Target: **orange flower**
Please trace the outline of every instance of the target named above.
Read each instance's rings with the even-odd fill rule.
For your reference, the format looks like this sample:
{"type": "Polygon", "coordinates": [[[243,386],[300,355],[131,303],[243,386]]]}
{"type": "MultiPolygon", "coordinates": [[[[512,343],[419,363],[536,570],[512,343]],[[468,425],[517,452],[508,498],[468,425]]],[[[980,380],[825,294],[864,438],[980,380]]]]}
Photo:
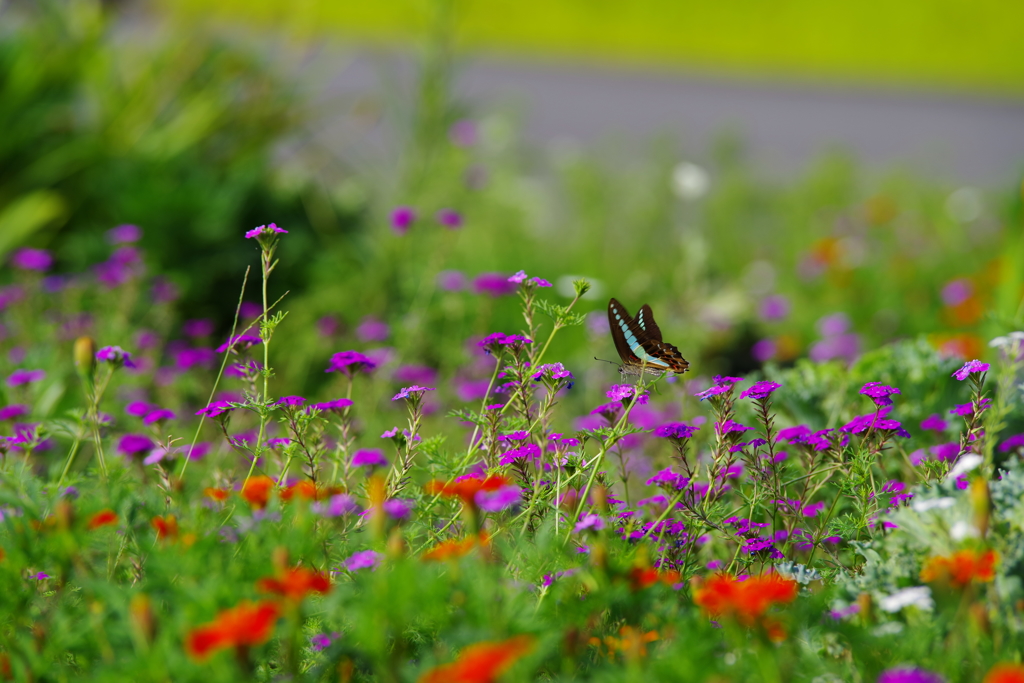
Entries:
{"type": "Polygon", "coordinates": [[[437,480],[429,482],[425,488],[428,493],[437,494],[446,497],[459,497],[466,506],[476,507],[475,498],[476,494],[481,491],[492,491],[502,488],[510,483],[509,479],[500,475],[492,475],[482,479],[477,475],[468,475],[447,483],[437,480]]]}
{"type": "Polygon", "coordinates": [[[974,549],[965,549],[954,553],[949,556],[940,556],[929,558],[921,572],[921,581],[930,582],[947,583],[956,588],[962,588],[972,582],[988,582],[994,579],[994,567],[999,558],[998,553],[993,550],[987,550],[979,555],[974,549]]]}
{"type": "Polygon", "coordinates": [[[742,623],[749,626],[762,617],[772,604],[791,602],[797,597],[797,582],[772,574],[754,577],[741,581],[727,574],[713,576],[705,581],[695,579],[694,602],[712,616],[734,616],[742,623]]]}
{"type": "Polygon", "coordinates": [[[301,602],[305,596],[312,592],[323,594],[329,593],[332,585],[327,575],[301,567],[297,567],[285,570],[276,577],[270,577],[261,579],[256,583],[259,591],[278,594],[296,603],[301,602]]]}
{"type": "Polygon", "coordinates": [[[419,683],[493,683],[519,659],[532,649],[534,637],[526,635],[519,635],[503,641],[478,643],[465,647],[454,662],[436,667],[427,672],[419,679],[419,683]]]}
{"type": "Polygon", "coordinates": [[[241,496],[253,507],[259,509],[265,508],[269,500],[270,494],[276,485],[273,479],[267,476],[262,475],[248,479],[243,486],[241,492],[241,496]]]}
{"type": "Polygon", "coordinates": [[[631,568],[629,574],[629,578],[631,590],[636,591],[646,588],[660,581],[670,586],[677,584],[682,580],[679,572],[672,570],[661,571],[652,567],[638,567],[631,568]]]}
{"type": "Polygon", "coordinates": [[[931,335],[929,340],[933,347],[937,348],[941,354],[960,358],[966,361],[981,356],[984,350],[983,340],[977,335],[968,333],[960,334],[941,334],[931,335]]]}
{"type": "Polygon", "coordinates": [[[479,538],[475,536],[469,536],[464,539],[450,539],[440,543],[423,553],[421,559],[425,561],[443,561],[460,557],[467,554],[479,543],[480,546],[486,546],[489,542],[489,538],[486,532],[481,532],[479,538]]]}
{"type": "Polygon", "coordinates": [[[203,492],[206,497],[218,502],[224,502],[229,497],[229,493],[225,489],[212,487],[206,487],[203,492]]]}
{"type": "Polygon", "coordinates": [[[593,636],[589,641],[590,645],[600,648],[603,643],[606,648],[609,659],[613,658],[616,652],[621,652],[627,659],[636,660],[647,656],[646,643],[658,641],[659,635],[657,631],[642,632],[641,630],[631,626],[623,626],[619,632],[620,637],[605,636],[603,640],[593,636]]]}
{"type": "Polygon", "coordinates": [[[179,531],[177,521],[175,515],[167,515],[166,517],[160,516],[153,517],[151,521],[151,525],[156,531],[158,540],[169,539],[172,541],[176,539],[179,531]]]}
{"type": "Polygon", "coordinates": [[[982,683],[1024,683],[1024,668],[1021,664],[1001,663],[996,663],[984,678],[982,683]]]}
{"type": "Polygon", "coordinates": [[[280,608],[272,602],[253,603],[249,601],[244,601],[235,607],[222,611],[214,621],[191,630],[186,639],[186,650],[191,657],[198,660],[204,660],[216,650],[231,647],[259,645],[267,641],[280,614],[280,608]]]}
{"type": "Polygon", "coordinates": [[[91,530],[107,525],[116,524],[118,520],[117,514],[112,510],[108,508],[100,511],[93,515],[88,522],[87,526],[91,530]]]}
{"type": "Polygon", "coordinates": [[[302,498],[308,500],[320,500],[331,496],[341,492],[337,487],[317,487],[311,480],[302,480],[291,485],[280,493],[282,500],[289,501],[296,497],[302,498]]]}

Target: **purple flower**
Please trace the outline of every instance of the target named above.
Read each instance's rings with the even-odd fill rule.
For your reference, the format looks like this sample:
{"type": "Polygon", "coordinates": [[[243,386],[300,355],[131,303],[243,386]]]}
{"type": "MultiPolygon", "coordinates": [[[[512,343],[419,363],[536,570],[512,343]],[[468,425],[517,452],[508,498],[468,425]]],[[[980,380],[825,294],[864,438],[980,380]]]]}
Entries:
{"type": "Polygon", "coordinates": [[[824,337],[836,337],[844,334],[849,330],[851,323],[849,317],[844,313],[840,312],[823,317],[817,323],[819,331],[824,337]]]}
{"type": "Polygon", "coordinates": [[[463,220],[462,216],[454,210],[445,208],[438,211],[436,215],[436,219],[439,224],[450,229],[456,229],[462,226],[463,220]]]}
{"type": "Polygon", "coordinates": [[[983,363],[978,360],[971,360],[963,365],[960,369],[953,373],[951,376],[960,381],[965,380],[970,374],[987,372],[991,366],[987,363],[983,363]]]}
{"type": "Polygon", "coordinates": [[[676,441],[680,441],[691,438],[699,429],[699,427],[692,427],[684,423],[675,422],[662,425],[656,428],[654,434],[658,437],[671,439],[676,441]]]}
{"type": "Polygon", "coordinates": [[[920,423],[920,427],[922,430],[929,431],[937,431],[939,432],[947,430],[948,425],[947,421],[942,418],[940,414],[933,414],[920,423]]]}
{"type": "Polygon", "coordinates": [[[0,409],[0,421],[14,420],[28,414],[30,410],[28,406],[18,404],[14,404],[0,409]]]}
{"type": "Polygon", "coordinates": [[[183,326],[183,332],[186,336],[195,338],[198,337],[205,337],[211,335],[214,331],[215,327],[213,321],[209,319],[193,319],[185,322],[183,326]]]}
{"type": "Polygon", "coordinates": [[[521,270],[516,273],[508,278],[508,282],[519,284],[523,283],[528,277],[525,271],[521,270]]]}
{"type": "Polygon", "coordinates": [[[272,223],[268,225],[259,226],[245,233],[245,239],[258,239],[267,236],[274,236],[278,234],[286,234],[289,232],[281,228],[272,223]]]}
{"type": "Polygon", "coordinates": [[[646,481],[646,485],[664,485],[673,489],[681,489],[685,487],[689,484],[689,479],[683,475],[673,472],[669,467],[660,471],[646,481]]]}
{"type": "Polygon", "coordinates": [[[148,413],[143,420],[143,424],[148,426],[154,424],[159,424],[176,418],[176,414],[172,411],[168,409],[159,408],[148,413]]]}
{"type": "Polygon", "coordinates": [[[512,464],[515,460],[520,459],[527,461],[540,459],[541,451],[540,447],[532,443],[527,443],[505,452],[499,460],[499,464],[504,465],[512,464]]]}
{"type": "Polygon", "coordinates": [[[391,228],[398,234],[405,234],[416,219],[416,213],[411,207],[405,206],[398,206],[391,211],[390,218],[391,228]]]}
{"type": "Polygon", "coordinates": [[[478,132],[477,125],[474,121],[467,119],[461,119],[454,122],[450,127],[448,133],[450,141],[455,145],[461,147],[471,147],[478,143],[478,132]]]}
{"type": "Polygon", "coordinates": [[[131,358],[131,354],[118,346],[107,346],[101,348],[96,354],[96,361],[105,362],[116,368],[122,367],[137,368],[131,358]]]}
{"type": "Polygon", "coordinates": [[[267,440],[268,447],[273,448],[285,447],[291,444],[292,440],[289,438],[275,438],[267,440]]]}
{"type": "Polygon", "coordinates": [[[130,224],[123,224],[110,229],[106,233],[106,239],[111,244],[124,244],[137,242],[141,239],[142,231],[138,226],[130,224]]]}
{"type": "Polygon", "coordinates": [[[587,529],[593,529],[594,531],[598,531],[604,529],[605,523],[603,519],[598,515],[594,513],[588,512],[582,516],[573,529],[573,533],[578,533],[587,529]]]}
{"type": "Polygon", "coordinates": [[[43,272],[49,269],[53,263],[53,257],[47,250],[28,248],[27,247],[16,250],[11,258],[11,265],[19,269],[43,272]]]}
{"type": "Polygon", "coordinates": [[[437,379],[438,373],[435,369],[427,366],[419,365],[408,365],[399,367],[395,372],[393,377],[397,382],[405,384],[419,384],[417,383],[430,384],[435,383],[437,379]]]}
{"type": "Polygon", "coordinates": [[[371,550],[366,550],[355,553],[344,560],[345,567],[350,572],[362,569],[374,569],[380,562],[383,556],[378,552],[371,550]]]}
{"type": "Polygon", "coordinates": [[[519,503],[521,499],[521,488],[515,485],[508,485],[492,491],[486,491],[482,490],[476,493],[475,498],[475,502],[480,509],[486,512],[498,512],[509,508],[519,503]]]}
{"type": "Polygon", "coordinates": [[[151,296],[156,303],[165,303],[172,302],[178,299],[180,294],[178,287],[171,281],[159,275],[153,282],[151,292],[151,296]]]}
{"type": "Polygon", "coordinates": [[[120,440],[117,447],[117,451],[123,455],[130,458],[147,454],[157,446],[147,436],[136,434],[125,434],[120,440]]]}
{"type": "Polygon", "coordinates": [[[235,409],[235,408],[230,401],[219,400],[211,403],[204,408],[196,412],[196,416],[205,416],[213,418],[226,414],[235,409]]]}
{"type": "Polygon", "coordinates": [[[767,322],[784,320],[789,314],[791,307],[788,298],[782,295],[777,294],[769,296],[762,300],[759,311],[760,317],[767,322]]]}
{"type": "Polygon", "coordinates": [[[47,373],[41,369],[31,370],[17,369],[7,379],[7,385],[10,387],[22,386],[31,383],[40,381],[44,379],[47,373]]]}
{"type": "Polygon", "coordinates": [[[351,378],[355,372],[360,371],[368,373],[377,367],[377,363],[372,360],[364,354],[354,351],[345,351],[334,354],[331,358],[328,368],[324,372],[340,372],[351,378]]]}
{"type": "Polygon", "coordinates": [[[340,323],[337,316],[331,315],[325,315],[318,319],[316,324],[319,335],[325,337],[334,337],[340,332],[340,323]]]}
{"type": "Polygon", "coordinates": [[[408,399],[416,400],[422,397],[423,393],[427,391],[435,391],[435,388],[422,387],[417,385],[413,385],[401,389],[391,400],[408,399]]]}
{"type": "Polygon", "coordinates": [[[257,344],[262,343],[262,339],[258,336],[246,334],[240,334],[229,338],[226,342],[221,345],[216,349],[216,353],[224,353],[230,350],[233,353],[237,354],[248,349],[257,344]]]}
{"type": "Polygon", "coordinates": [[[517,288],[517,284],[509,281],[508,277],[498,273],[483,273],[475,278],[473,282],[473,288],[475,293],[480,294],[486,293],[493,297],[497,297],[514,293],[517,288]]]}
{"type": "Polygon", "coordinates": [[[633,385],[627,384],[621,384],[619,385],[612,385],[610,389],[606,392],[606,397],[614,401],[621,401],[634,395],[634,389],[633,385]]]}
{"type": "Polygon", "coordinates": [[[141,272],[141,258],[137,249],[129,246],[117,248],[107,261],[97,264],[94,268],[97,280],[107,288],[116,288],[141,272]]]}
{"type": "Polygon", "coordinates": [[[741,393],[740,398],[751,398],[757,400],[767,399],[774,391],[781,387],[781,384],[769,381],[762,381],[756,383],[746,390],[741,393]]]}
{"type": "Polygon", "coordinates": [[[941,676],[935,673],[926,670],[913,667],[898,667],[883,671],[878,678],[877,683],[944,683],[945,679],[941,676]]]}
{"type": "Polygon", "coordinates": [[[414,503],[412,500],[394,499],[389,499],[383,502],[382,508],[386,515],[394,519],[401,520],[408,518],[411,512],[414,503]]]}
{"type": "Polygon", "coordinates": [[[774,358],[778,351],[778,347],[775,341],[769,338],[758,340],[751,348],[751,356],[760,363],[764,363],[774,358]]]}
{"type": "Polygon", "coordinates": [[[329,401],[317,403],[310,405],[309,408],[323,411],[339,413],[353,405],[353,400],[346,398],[340,398],[329,401]]]}
{"type": "Polygon", "coordinates": [[[941,291],[941,297],[944,304],[951,307],[959,305],[970,298],[973,293],[973,287],[969,280],[963,279],[955,279],[946,284],[941,291]]]}
{"type": "Polygon", "coordinates": [[[185,348],[177,350],[174,356],[176,369],[183,372],[197,366],[210,366],[216,359],[216,354],[212,349],[206,348],[185,348]]]}
{"type": "Polygon", "coordinates": [[[289,407],[299,407],[305,402],[305,398],[298,396],[285,396],[274,402],[273,405],[289,407]]]}
{"type": "Polygon", "coordinates": [[[316,502],[310,507],[314,512],[328,518],[333,518],[357,512],[359,507],[353,498],[347,494],[338,494],[333,496],[326,503],[316,502]]]}
{"type": "Polygon", "coordinates": [[[330,635],[326,634],[317,634],[310,637],[310,646],[314,651],[319,652],[327,648],[333,641],[340,637],[340,633],[332,632],[330,635]]]}
{"type": "Polygon", "coordinates": [[[39,572],[28,577],[37,580],[42,580],[51,578],[51,576],[43,572],[39,572]]]}
{"type": "Polygon", "coordinates": [[[1016,449],[1024,448],[1024,434],[1019,434],[1010,437],[998,445],[999,451],[1005,453],[1009,452],[1016,449]]]}
{"type": "Polygon", "coordinates": [[[866,384],[860,389],[859,393],[871,398],[877,407],[884,407],[893,405],[893,401],[889,396],[902,393],[898,388],[893,387],[876,382],[871,382],[866,384]]]}
{"type": "Polygon", "coordinates": [[[554,285],[545,279],[538,277],[534,277],[529,280],[530,284],[537,287],[551,287],[554,285]]]}
{"type": "Polygon", "coordinates": [[[356,467],[372,467],[385,466],[389,463],[380,449],[362,449],[357,451],[352,457],[351,462],[351,466],[356,467]]]}
{"type": "Polygon", "coordinates": [[[552,380],[566,379],[573,379],[572,373],[564,368],[563,363],[557,362],[555,363],[545,364],[538,367],[532,377],[535,381],[539,381],[546,373],[552,380]]]}
{"type": "MultiPolygon", "coordinates": [[[[958,404],[948,412],[959,416],[968,417],[974,413],[974,402],[963,404],[958,404]]],[[[991,402],[991,399],[987,398],[983,398],[979,405],[980,410],[982,411],[986,410],[991,402]]]]}
{"type": "Polygon", "coordinates": [[[735,432],[740,433],[753,430],[753,428],[745,426],[732,420],[727,420],[721,423],[716,422],[715,426],[716,432],[722,435],[735,432]]]}
{"type": "Polygon", "coordinates": [[[360,323],[356,329],[356,336],[363,342],[382,342],[387,340],[390,334],[390,328],[386,323],[375,317],[371,316],[366,316],[360,323]]]}
{"type": "Polygon", "coordinates": [[[468,286],[468,280],[463,272],[456,270],[445,270],[438,273],[437,278],[437,286],[444,291],[464,291],[468,286]]]}

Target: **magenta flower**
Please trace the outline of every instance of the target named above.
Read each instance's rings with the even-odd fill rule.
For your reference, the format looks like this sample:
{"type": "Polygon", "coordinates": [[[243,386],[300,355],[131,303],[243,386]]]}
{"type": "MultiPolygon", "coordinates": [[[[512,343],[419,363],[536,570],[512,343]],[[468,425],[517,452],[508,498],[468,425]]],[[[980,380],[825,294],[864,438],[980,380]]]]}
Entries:
{"type": "Polygon", "coordinates": [[[349,514],[355,513],[359,511],[359,507],[352,496],[345,494],[338,494],[333,496],[326,503],[316,502],[310,508],[317,514],[330,518],[334,518],[349,514]]]}
{"type": "Polygon", "coordinates": [[[478,130],[476,122],[468,119],[461,119],[454,122],[450,127],[448,133],[450,141],[455,145],[461,147],[471,147],[478,143],[478,130]]]}
{"type": "Polygon", "coordinates": [[[169,420],[176,419],[176,414],[172,411],[168,409],[159,408],[148,413],[143,420],[143,424],[148,426],[154,424],[161,424],[169,420]]]}
{"type": "Polygon", "coordinates": [[[756,342],[751,348],[751,356],[760,363],[764,363],[772,359],[776,356],[778,348],[776,343],[773,339],[765,338],[756,342]]]}
{"type": "Polygon", "coordinates": [[[540,366],[536,368],[536,372],[532,375],[532,379],[539,382],[545,375],[554,380],[567,379],[572,379],[574,378],[571,372],[564,368],[563,363],[557,362],[556,363],[546,364],[540,366]]]}
{"type": "Polygon", "coordinates": [[[897,667],[882,672],[878,678],[877,683],[944,683],[945,679],[938,674],[926,670],[913,667],[897,667]]]}
{"type": "Polygon", "coordinates": [[[43,380],[47,374],[43,369],[31,370],[17,369],[7,379],[7,385],[11,387],[21,386],[43,380]]]}
{"type": "Polygon", "coordinates": [[[352,467],[380,467],[385,466],[389,463],[380,449],[362,449],[355,452],[351,460],[352,467]]]}
{"type": "Polygon", "coordinates": [[[893,401],[889,396],[902,393],[898,388],[893,387],[876,382],[871,382],[866,384],[860,389],[859,393],[872,399],[876,406],[880,407],[884,407],[893,405],[893,401]]]}
{"type": "Polygon", "coordinates": [[[512,294],[517,290],[517,283],[509,281],[507,277],[498,273],[483,273],[475,278],[473,282],[473,288],[475,293],[480,294],[487,294],[493,297],[497,297],[512,294]]]}
{"type": "Polygon", "coordinates": [[[938,414],[932,414],[923,421],[921,422],[920,427],[922,430],[929,431],[945,431],[949,423],[938,414]]]}
{"type": "Polygon", "coordinates": [[[589,511],[583,515],[574,527],[573,533],[579,533],[587,529],[592,529],[596,531],[602,530],[605,526],[604,520],[598,515],[589,511]]]}
{"type": "Polygon", "coordinates": [[[998,448],[1000,452],[1005,453],[1019,449],[1024,448],[1024,434],[1018,434],[1013,436],[1012,436],[1000,443],[998,448]]]}
{"type": "Polygon", "coordinates": [[[617,400],[622,400],[633,396],[634,392],[634,387],[629,384],[622,384],[618,385],[612,385],[610,389],[606,392],[606,397],[614,401],[617,400]]]}
{"type": "Polygon", "coordinates": [[[539,460],[541,453],[540,447],[532,443],[528,443],[505,452],[499,460],[499,464],[504,465],[509,465],[520,459],[526,461],[535,460],[539,460]]]}
{"type": "Polygon", "coordinates": [[[142,231],[138,226],[130,224],[123,224],[110,229],[106,233],[106,239],[111,244],[125,244],[137,242],[142,238],[142,231]]]}
{"type": "Polygon", "coordinates": [[[435,384],[439,373],[436,369],[427,366],[419,365],[407,365],[399,367],[395,372],[394,377],[395,381],[404,384],[435,384]]]}
{"type": "Polygon", "coordinates": [[[391,400],[407,399],[418,400],[426,391],[435,391],[434,388],[423,387],[416,385],[411,385],[413,386],[402,388],[391,400]]]}
{"type": "Polygon", "coordinates": [[[5,421],[14,420],[27,415],[30,411],[28,406],[18,404],[14,404],[0,409],[0,421],[5,421]]]}
{"type": "Polygon", "coordinates": [[[324,372],[340,372],[350,378],[358,371],[362,371],[368,373],[377,367],[377,363],[372,360],[364,354],[354,351],[345,351],[334,354],[331,358],[328,368],[324,372]]]}
{"type": "Polygon", "coordinates": [[[273,405],[288,407],[299,407],[305,402],[305,398],[298,396],[286,396],[275,401],[273,405]]]}
{"type": "Polygon", "coordinates": [[[757,400],[761,400],[767,398],[775,391],[782,386],[778,383],[767,381],[760,381],[741,393],[740,398],[751,398],[757,400]]]}
{"type": "Polygon", "coordinates": [[[518,284],[522,284],[528,277],[525,271],[521,270],[516,273],[508,278],[508,282],[518,284]]]}
{"type": "Polygon", "coordinates": [[[180,294],[178,287],[170,280],[161,276],[154,279],[151,291],[151,295],[154,302],[159,303],[167,303],[175,301],[179,298],[180,294]]]}
{"type": "Polygon", "coordinates": [[[207,319],[193,319],[185,322],[183,326],[183,332],[186,336],[194,338],[199,338],[208,336],[212,334],[215,328],[213,320],[207,319]]]}
{"type": "Polygon", "coordinates": [[[699,429],[699,427],[692,427],[684,423],[676,422],[661,425],[656,428],[654,433],[657,437],[670,439],[676,441],[680,441],[691,438],[699,429]]]}
{"type": "Polygon", "coordinates": [[[10,261],[12,266],[19,269],[43,272],[49,269],[53,263],[53,257],[47,250],[28,248],[19,249],[13,253],[10,261]]]}
{"type": "Polygon", "coordinates": [[[474,499],[479,509],[488,512],[499,512],[514,506],[520,502],[522,492],[521,488],[515,485],[507,485],[492,491],[481,490],[475,494],[474,499]]]}
{"type": "Polygon", "coordinates": [[[437,278],[437,284],[438,288],[444,291],[462,291],[468,288],[468,280],[463,272],[456,270],[445,270],[438,273],[437,278]]]}
{"type": "Polygon", "coordinates": [[[953,373],[951,376],[960,381],[967,379],[969,375],[976,373],[983,373],[988,371],[990,367],[989,363],[984,363],[978,360],[971,360],[963,365],[960,369],[953,373]]]}
{"type": "Polygon", "coordinates": [[[39,572],[28,577],[37,580],[42,580],[51,578],[51,576],[43,572],[39,572]]]}
{"type": "Polygon", "coordinates": [[[382,342],[388,339],[390,332],[390,327],[384,322],[373,316],[366,316],[360,323],[355,332],[359,340],[363,342],[382,342]]]}
{"type": "Polygon", "coordinates": [[[436,215],[436,219],[439,224],[450,229],[456,229],[462,226],[463,222],[462,216],[454,210],[445,208],[438,211],[436,215]]]}
{"type": "Polygon", "coordinates": [[[407,519],[410,516],[414,501],[410,500],[396,499],[387,499],[382,505],[382,509],[387,516],[399,520],[407,519]]]}
{"type": "Polygon", "coordinates": [[[341,325],[337,316],[331,315],[325,315],[318,319],[316,324],[318,333],[324,337],[335,337],[340,331],[341,325]]]}
{"type": "Polygon", "coordinates": [[[289,232],[281,228],[272,223],[268,225],[259,226],[245,233],[245,239],[257,239],[268,236],[272,237],[278,234],[286,234],[289,232]]]}
{"type": "Polygon", "coordinates": [[[340,637],[341,634],[337,632],[333,632],[330,634],[323,633],[314,635],[310,637],[310,643],[311,649],[317,652],[320,652],[327,648],[335,640],[340,637]]]}
{"type": "Polygon", "coordinates": [[[391,228],[398,234],[405,234],[418,217],[415,212],[411,207],[405,206],[399,206],[392,210],[390,217],[391,228]]]}
{"type": "Polygon", "coordinates": [[[345,568],[351,572],[363,569],[375,569],[379,564],[384,555],[372,550],[366,550],[355,553],[344,560],[345,568]]]}
{"type": "Polygon", "coordinates": [[[98,282],[111,289],[120,286],[133,277],[141,274],[142,268],[141,256],[136,248],[129,246],[124,246],[116,249],[107,261],[97,264],[94,268],[98,282]]]}
{"type": "Polygon", "coordinates": [[[125,434],[120,440],[117,447],[117,451],[123,455],[130,458],[140,456],[145,456],[157,446],[148,437],[138,434],[125,434]]]}
{"type": "Polygon", "coordinates": [[[317,410],[338,413],[353,405],[353,401],[351,399],[343,398],[313,404],[309,407],[317,410]]]}
{"type": "Polygon", "coordinates": [[[196,416],[205,416],[213,418],[221,416],[235,409],[231,402],[223,400],[219,400],[211,403],[204,408],[196,412],[196,416]]]}
{"type": "Polygon", "coordinates": [[[965,279],[955,279],[946,284],[941,291],[941,297],[944,304],[951,307],[959,305],[971,297],[973,293],[973,287],[970,281],[965,279]]]}
{"type": "Polygon", "coordinates": [[[116,368],[124,367],[133,368],[137,368],[131,358],[131,354],[118,346],[106,346],[97,351],[96,356],[97,361],[104,362],[116,368]]]}
{"type": "Polygon", "coordinates": [[[184,348],[178,350],[174,353],[175,367],[178,371],[183,372],[197,366],[201,366],[208,367],[213,364],[216,359],[216,354],[212,349],[204,348],[184,348]]]}
{"type": "Polygon", "coordinates": [[[791,307],[789,300],[784,295],[776,294],[768,296],[762,300],[759,311],[760,317],[765,321],[770,322],[783,320],[789,315],[791,307]]]}

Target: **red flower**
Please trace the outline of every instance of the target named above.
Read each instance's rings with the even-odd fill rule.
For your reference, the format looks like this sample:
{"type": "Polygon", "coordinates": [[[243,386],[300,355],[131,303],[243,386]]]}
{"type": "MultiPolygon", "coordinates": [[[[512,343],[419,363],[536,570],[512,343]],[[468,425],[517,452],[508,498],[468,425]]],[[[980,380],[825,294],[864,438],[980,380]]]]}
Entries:
{"type": "Polygon", "coordinates": [[[940,556],[929,558],[921,572],[921,581],[930,582],[947,583],[956,588],[963,588],[971,582],[991,582],[994,578],[994,567],[999,558],[998,553],[993,550],[987,550],[979,555],[976,550],[966,549],[954,553],[949,556],[940,556]]]}
{"type": "Polygon", "coordinates": [[[231,647],[250,646],[262,644],[270,638],[276,621],[280,614],[280,608],[273,602],[253,603],[249,601],[244,601],[235,607],[222,611],[214,621],[191,630],[186,639],[186,650],[190,656],[198,660],[204,660],[216,650],[231,647]]]}
{"type": "Polygon", "coordinates": [[[477,475],[468,475],[447,483],[437,480],[429,482],[425,487],[428,493],[437,494],[446,497],[459,497],[464,504],[470,507],[475,507],[475,495],[481,491],[492,491],[502,488],[510,483],[509,479],[500,475],[492,475],[482,479],[477,475]]]}
{"type": "Polygon", "coordinates": [[[638,567],[631,568],[629,575],[630,586],[633,591],[641,590],[655,584],[659,581],[671,586],[677,584],[682,580],[679,572],[673,570],[661,571],[652,567],[638,567]]]}
{"type": "Polygon", "coordinates": [[[93,515],[88,522],[88,529],[93,530],[105,525],[116,524],[118,520],[117,514],[112,510],[108,508],[100,511],[93,515]]]}
{"type": "Polygon", "coordinates": [[[1021,664],[1001,663],[996,663],[984,678],[982,683],[1024,683],[1024,668],[1021,664]]]}
{"type": "Polygon", "coordinates": [[[160,516],[153,517],[151,521],[151,526],[156,530],[158,540],[166,539],[175,540],[179,532],[177,521],[175,515],[167,515],[166,517],[160,516]]]}
{"type": "Polygon", "coordinates": [[[705,581],[695,580],[694,602],[712,616],[732,616],[745,625],[751,625],[761,618],[773,604],[791,602],[797,597],[797,582],[772,574],[749,578],[742,582],[727,574],[713,576],[705,581]]]}
{"type": "Polygon", "coordinates": [[[273,479],[267,476],[260,476],[249,478],[242,487],[241,495],[253,508],[262,509],[268,505],[270,494],[276,485],[273,479]]]}
{"type": "Polygon", "coordinates": [[[319,488],[310,480],[303,480],[293,484],[282,491],[280,495],[282,500],[289,501],[296,497],[303,498],[307,500],[320,500],[331,496],[341,492],[337,487],[319,488]]]}
{"type": "Polygon", "coordinates": [[[327,575],[301,567],[287,569],[276,577],[261,578],[256,584],[259,591],[278,594],[296,603],[301,602],[305,596],[312,592],[325,594],[331,590],[331,584],[327,575]]]}
{"type": "Polygon", "coordinates": [[[519,635],[501,642],[482,642],[465,647],[454,662],[436,667],[427,672],[419,679],[419,683],[493,683],[519,659],[530,651],[533,645],[533,636],[519,635]]]}
{"type": "Polygon", "coordinates": [[[228,499],[229,493],[225,489],[212,487],[206,487],[203,492],[206,497],[218,502],[223,502],[228,499]]]}

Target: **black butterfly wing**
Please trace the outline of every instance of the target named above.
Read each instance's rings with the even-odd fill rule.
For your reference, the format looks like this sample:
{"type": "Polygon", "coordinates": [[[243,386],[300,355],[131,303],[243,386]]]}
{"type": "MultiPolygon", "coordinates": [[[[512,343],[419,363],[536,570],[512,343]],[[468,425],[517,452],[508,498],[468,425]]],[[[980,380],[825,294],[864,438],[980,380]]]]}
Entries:
{"type": "Polygon", "coordinates": [[[611,298],[608,307],[608,315],[611,332],[616,349],[622,361],[627,365],[640,365],[641,361],[634,353],[627,342],[626,335],[629,331],[632,320],[625,308],[615,298],[611,298]]]}
{"type": "Polygon", "coordinates": [[[641,340],[662,341],[662,333],[654,318],[653,312],[649,305],[644,304],[637,315],[635,321],[644,334],[641,340]]]}

